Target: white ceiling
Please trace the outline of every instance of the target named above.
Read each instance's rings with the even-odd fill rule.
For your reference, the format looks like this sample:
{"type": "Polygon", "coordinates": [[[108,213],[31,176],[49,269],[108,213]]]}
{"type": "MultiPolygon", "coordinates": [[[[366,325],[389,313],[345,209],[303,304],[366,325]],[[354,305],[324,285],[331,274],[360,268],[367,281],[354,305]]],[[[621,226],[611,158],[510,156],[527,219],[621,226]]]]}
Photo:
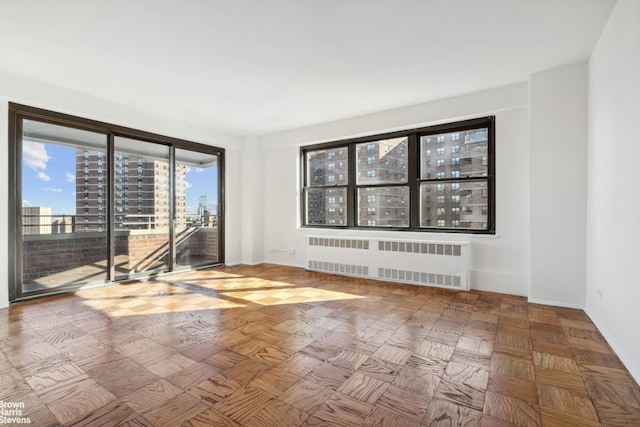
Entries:
{"type": "Polygon", "coordinates": [[[0,0],[0,70],[216,128],[240,135],[259,135],[366,114],[528,80],[529,74],[588,58],[613,8],[614,0],[165,0],[0,0]]]}

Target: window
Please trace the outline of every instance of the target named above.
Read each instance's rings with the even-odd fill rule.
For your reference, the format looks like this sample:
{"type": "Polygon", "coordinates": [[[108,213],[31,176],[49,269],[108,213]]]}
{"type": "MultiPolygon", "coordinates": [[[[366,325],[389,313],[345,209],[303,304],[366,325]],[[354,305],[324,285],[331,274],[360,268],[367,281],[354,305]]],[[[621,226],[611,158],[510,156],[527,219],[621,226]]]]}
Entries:
{"type": "MultiPolygon", "coordinates": [[[[338,181],[334,174],[326,175],[327,165],[334,162],[327,162],[327,159],[335,158],[336,150],[321,149],[306,152],[306,180],[308,187],[305,191],[305,217],[304,224],[309,225],[346,225],[346,206],[344,199],[348,177],[348,170],[338,175],[338,181]],[[331,213],[325,204],[331,203],[331,213]]],[[[347,150],[338,149],[339,156],[343,157],[347,150]]]]}
{"type": "MultiPolygon", "coordinates": [[[[420,226],[427,228],[435,222],[439,228],[441,223],[433,217],[441,214],[437,211],[433,212],[427,199],[427,195],[435,184],[437,191],[447,194],[449,200],[459,206],[452,208],[449,212],[451,217],[459,217],[461,212],[469,216],[464,222],[445,220],[446,226],[442,226],[456,229],[479,230],[491,232],[495,228],[494,220],[489,213],[494,211],[488,206],[494,202],[489,202],[487,195],[494,182],[493,166],[489,160],[493,152],[493,121],[490,117],[487,122],[459,130],[439,133],[434,136],[445,141],[457,141],[463,139],[466,145],[463,155],[459,145],[451,145],[448,156],[451,169],[444,172],[435,172],[435,179],[446,181],[446,183],[434,183],[433,170],[422,162],[420,174],[420,226]],[[480,209],[471,209],[478,205],[480,209]]],[[[433,134],[420,137],[420,151],[426,154],[433,134]]]]}
{"type": "Polygon", "coordinates": [[[495,233],[494,189],[495,177],[494,167],[494,116],[466,121],[407,131],[312,146],[301,149],[304,200],[303,206],[303,226],[327,226],[391,228],[401,230],[482,233],[495,233]],[[329,153],[339,153],[344,163],[338,168],[324,164],[324,159],[330,158],[329,153]],[[335,213],[339,220],[329,222],[322,219],[329,205],[336,209],[335,213]],[[328,194],[330,189],[335,192],[330,200],[328,194]],[[335,168],[335,174],[326,172],[335,168]]]}
{"type": "Polygon", "coordinates": [[[357,200],[359,201],[356,225],[365,227],[373,226],[368,216],[375,215],[378,208],[384,209],[385,214],[384,219],[378,219],[373,224],[378,227],[409,227],[408,222],[402,213],[408,209],[402,206],[396,214],[395,209],[386,216],[386,209],[390,207],[401,206],[405,204],[408,197],[408,175],[405,167],[408,157],[407,153],[408,141],[407,137],[381,139],[375,142],[359,143],[355,144],[356,157],[367,156],[367,167],[366,174],[362,174],[356,165],[357,175],[355,186],[358,195],[357,200]],[[371,146],[376,149],[376,156],[370,156],[371,146]],[[363,204],[366,199],[367,206],[363,204]],[[373,161],[368,160],[373,157],[373,161]],[[382,203],[383,199],[386,204],[382,203]]]}
{"type": "MultiPolygon", "coordinates": [[[[169,170],[177,178],[173,167],[180,158],[187,158],[194,170],[198,167],[204,193],[210,191],[212,204],[223,207],[222,189],[218,184],[223,176],[223,150],[199,144],[30,107],[9,103],[10,119],[10,177],[14,184],[9,199],[12,211],[16,213],[9,238],[19,250],[13,251],[10,297],[12,301],[75,289],[81,286],[113,282],[141,273],[126,266],[144,266],[144,274],[174,270],[173,264],[189,256],[176,241],[169,239],[176,227],[165,221],[164,231],[155,225],[163,218],[147,214],[140,225],[138,215],[128,215],[129,203],[126,180],[122,173],[122,161],[133,152],[151,173],[148,179],[153,181],[153,156],[160,156],[164,161],[165,176],[169,179],[169,170]],[[155,251],[160,246],[134,254],[128,247],[132,242],[115,235],[123,224],[129,229],[136,229],[138,242],[144,246],[145,238],[155,242],[166,237],[163,251],[168,254],[174,253],[176,261],[171,263],[171,257],[155,251]],[[57,261],[42,251],[50,250],[52,244],[67,255],[57,261]],[[33,152],[38,153],[39,162],[25,162],[33,152]],[[36,265],[31,259],[48,259],[46,264],[36,265]],[[207,176],[202,170],[211,167],[213,172],[207,176]],[[51,181],[45,188],[41,181],[51,181]],[[180,157],[181,150],[189,153],[180,157]],[[30,200],[29,207],[22,200],[30,200]]],[[[199,248],[192,251],[209,264],[218,262],[223,234],[214,229],[216,243],[207,244],[206,255],[199,248]]],[[[154,197],[165,197],[163,204],[165,212],[184,222],[191,212],[174,208],[169,195],[156,194],[149,188],[152,207],[154,197]]],[[[176,229],[175,234],[189,238],[189,234],[176,229]]],[[[196,178],[189,181],[197,184],[196,178]]]]}

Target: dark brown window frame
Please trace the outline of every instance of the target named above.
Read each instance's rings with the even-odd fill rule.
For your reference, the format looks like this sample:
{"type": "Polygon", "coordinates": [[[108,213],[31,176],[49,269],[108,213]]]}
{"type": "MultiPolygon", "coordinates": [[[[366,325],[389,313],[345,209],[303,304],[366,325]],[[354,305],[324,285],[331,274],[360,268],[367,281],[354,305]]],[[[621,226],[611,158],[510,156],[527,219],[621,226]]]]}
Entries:
{"type": "Polygon", "coordinates": [[[374,135],[305,146],[300,149],[301,182],[300,213],[302,228],[375,230],[465,234],[496,234],[495,150],[495,115],[478,118],[424,127],[374,135]],[[487,176],[468,178],[470,177],[420,179],[420,137],[435,134],[460,132],[487,127],[488,134],[487,176]],[[487,226],[483,229],[440,227],[420,227],[420,183],[458,183],[470,181],[487,181],[487,226]],[[348,181],[346,187],[347,216],[345,225],[307,224],[306,194],[309,189],[338,188],[333,186],[312,187],[308,185],[307,153],[318,150],[333,149],[344,146],[348,151],[348,181]],[[408,182],[400,184],[388,184],[356,185],[357,160],[356,155],[356,144],[378,141],[397,137],[408,137],[408,182]],[[409,227],[357,226],[357,196],[358,188],[367,187],[387,187],[390,186],[410,186],[410,218],[409,227]]]}
{"type": "MultiPolygon", "coordinates": [[[[116,136],[135,139],[168,146],[173,154],[175,149],[184,149],[218,156],[219,167],[218,178],[218,202],[219,208],[218,231],[219,235],[218,261],[214,265],[222,265],[225,261],[225,149],[221,148],[108,123],[40,108],[9,102],[9,139],[9,189],[8,200],[9,212],[8,216],[9,226],[8,244],[9,248],[9,302],[20,301],[37,297],[76,291],[79,286],[64,286],[52,292],[35,291],[25,294],[21,291],[22,281],[22,266],[21,219],[22,205],[21,201],[22,189],[21,177],[22,159],[21,155],[22,120],[27,119],[103,134],[108,137],[109,187],[114,189],[114,140],[116,136]]],[[[108,258],[112,259],[114,247],[112,231],[108,238],[108,258]]],[[[116,280],[111,270],[106,285],[133,279],[116,280]]],[[[108,214],[108,228],[114,223],[114,211],[110,208],[108,214]]],[[[109,190],[108,205],[114,206],[114,192],[109,190]]],[[[187,270],[181,269],[166,272],[170,274],[187,270]]],[[[171,190],[171,205],[173,210],[173,190],[171,190]]],[[[169,243],[173,246],[173,235],[169,243]]],[[[171,153],[170,158],[175,158],[171,153]]]]}

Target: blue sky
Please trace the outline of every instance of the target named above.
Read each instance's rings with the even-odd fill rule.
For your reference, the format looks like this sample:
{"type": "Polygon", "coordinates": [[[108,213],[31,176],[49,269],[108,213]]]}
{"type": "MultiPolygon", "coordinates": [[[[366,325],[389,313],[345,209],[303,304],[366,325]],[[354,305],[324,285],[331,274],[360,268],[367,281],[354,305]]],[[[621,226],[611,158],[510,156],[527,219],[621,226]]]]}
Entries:
{"type": "Polygon", "coordinates": [[[209,210],[216,208],[217,200],[217,195],[216,191],[217,185],[217,167],[212,167],[204,169],[195,167],[187,167],[186,182],[188,183],[186,191],[187,207],[187,214],[196,214],[197,212],[199,197],[203,195],[207,196],[209,210]]]}
{"type": "MultiPolygon", "coordinates": [[[[52,207],[52,214],[76,214],[76,195],[75,166],[76,148],[51,144],[36,143],[24,140],[23,145],[22,188],[23,206],[37,206],[52,207]]],[[[211,209],[215,206],[217,197],[216,189],[217,185],[217,167],[203,169],[189,166],[186,177],[187,185],[187,213],[195,213],[197,209],[199,196],[206,195],[211,209]]]]}

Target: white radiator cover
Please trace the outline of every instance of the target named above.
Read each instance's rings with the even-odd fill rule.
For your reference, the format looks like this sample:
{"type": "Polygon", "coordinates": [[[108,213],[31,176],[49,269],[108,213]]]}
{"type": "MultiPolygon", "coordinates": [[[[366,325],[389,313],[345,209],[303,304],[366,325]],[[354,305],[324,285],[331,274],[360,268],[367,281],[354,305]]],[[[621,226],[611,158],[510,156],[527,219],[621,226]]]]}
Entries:
{"type": "Polygon", "coordinates": [[[419,241],[415,240],[335,237],[325,236],[306,236],[306,265],[308,270],[351,276],[419,285],[441,287],[459,290],[469,290],[469,263],[470,242],[419,241]]]}

